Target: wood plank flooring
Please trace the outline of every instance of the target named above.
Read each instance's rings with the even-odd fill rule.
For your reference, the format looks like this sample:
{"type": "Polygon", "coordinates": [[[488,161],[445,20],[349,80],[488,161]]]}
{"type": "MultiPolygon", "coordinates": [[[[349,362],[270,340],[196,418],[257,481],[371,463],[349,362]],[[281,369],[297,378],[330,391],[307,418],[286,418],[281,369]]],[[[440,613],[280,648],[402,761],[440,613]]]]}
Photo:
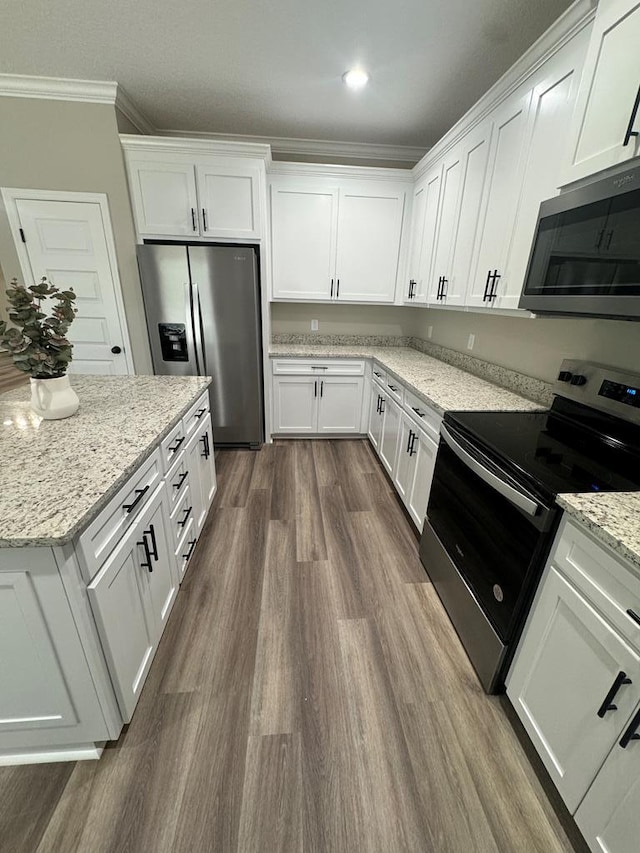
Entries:
{"type": "Polygon", "coordinates": [[[219,491],[131,724],[98,762],[0,768],[0,850],[4,853],[219,853],[251,852],[362,853],[568,853],[574,849],[535,775],[497,697],[485,697],[418,559],[416,537],[370,447],[363,441],[281,441],[258,452],[224,451],[217,456],[219,491]]]}

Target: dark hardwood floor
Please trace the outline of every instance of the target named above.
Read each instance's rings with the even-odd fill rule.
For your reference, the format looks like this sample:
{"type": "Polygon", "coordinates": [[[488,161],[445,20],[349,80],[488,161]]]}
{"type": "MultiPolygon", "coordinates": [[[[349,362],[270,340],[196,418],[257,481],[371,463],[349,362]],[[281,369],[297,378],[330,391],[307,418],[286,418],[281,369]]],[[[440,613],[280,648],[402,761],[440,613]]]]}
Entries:
{"type": "Polygon", "coordinates": [[[227,450],[218,455],[219,492],[130,726],[97,762],[0,768],[0,850],[4,853],[118,853],[294,851],[473,853],[559,853],[573,850],[504,712],[500,699],[484,695],[419,561],[415,535],[366,441],[281,441],[256,452],[227,450]]]}

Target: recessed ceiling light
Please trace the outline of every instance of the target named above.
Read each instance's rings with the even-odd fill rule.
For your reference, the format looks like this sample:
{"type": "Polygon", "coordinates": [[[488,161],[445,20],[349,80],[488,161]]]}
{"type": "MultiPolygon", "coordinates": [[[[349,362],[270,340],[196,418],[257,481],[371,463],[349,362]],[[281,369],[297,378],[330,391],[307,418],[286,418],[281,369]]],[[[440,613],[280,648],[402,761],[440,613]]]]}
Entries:
{"type": "Polygon", "coordinates": [[[367,84],[370,78],[368,73],[361,69],[351,69],[343,74],[343,81],[349,88],[356,89],[361,89],[367,84]]]}

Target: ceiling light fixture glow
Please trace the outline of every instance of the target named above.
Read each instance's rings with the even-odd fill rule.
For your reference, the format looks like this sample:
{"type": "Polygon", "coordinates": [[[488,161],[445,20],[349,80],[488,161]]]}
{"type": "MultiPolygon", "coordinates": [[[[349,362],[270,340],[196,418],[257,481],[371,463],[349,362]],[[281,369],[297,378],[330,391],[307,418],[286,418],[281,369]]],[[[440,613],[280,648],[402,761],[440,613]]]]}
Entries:
{"type": "Polygon", "coordinates": [[[344,73],[342,79],[347,86],[352,89],[361,89],[367,84],[370,78],[368,73],[361,69],[353,69],[344,73]]]}

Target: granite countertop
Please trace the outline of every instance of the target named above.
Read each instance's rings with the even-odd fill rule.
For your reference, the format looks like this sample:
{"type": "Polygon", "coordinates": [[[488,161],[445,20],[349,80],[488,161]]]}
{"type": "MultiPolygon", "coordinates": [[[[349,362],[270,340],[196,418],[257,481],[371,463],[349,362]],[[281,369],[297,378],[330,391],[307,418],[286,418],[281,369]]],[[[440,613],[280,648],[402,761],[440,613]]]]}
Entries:
{"type": "Polygon", "coordinates": [[[548,408],[521,395],[409,347],[388,347],[340,345],[271,344],[270,357],[363,358],[372,358],[426,403],[441,414],[447,411],[539,411],[548,408]]]}
{"type": "Polygon", "coordinates": [[[0,472],[0,548],[36,545],[61,545],[71,540],[91,521],[136,468],[157,446],[210,384],[210,377],[138,376],[87,376],[73,375],[70,382],[80,398],[80,410],[68,419],[49,421],[40,419],[30,408],[30,386],[19,387],[0,396],[0,457],[3,462],[0,472]]]}
{"type": "Polygon", "coordinates": [[[633,564],[640,572],[640,493],[628,492],[602,492],[583,494],[558,494],[557,502],[567,513],[588,528],[594,535],[615,552],[633,564]]]}

